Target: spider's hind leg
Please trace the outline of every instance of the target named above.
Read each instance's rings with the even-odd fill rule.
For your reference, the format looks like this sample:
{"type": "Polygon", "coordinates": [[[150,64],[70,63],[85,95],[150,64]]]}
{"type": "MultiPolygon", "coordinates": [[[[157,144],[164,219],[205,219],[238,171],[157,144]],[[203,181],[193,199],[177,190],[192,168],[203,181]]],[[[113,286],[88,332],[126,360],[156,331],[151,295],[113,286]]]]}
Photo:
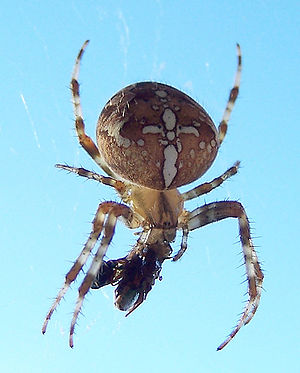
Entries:
{"type": "Polygon", "coordinates": [[[193,230],[214,222],[231,217],[238,219],[239,226],[239,230],[246,270],[248,285],[248,289],[249,299],[238,323],[234,329],[229,335],[227,339],[218,347],[218,350],[223,349],[234,337],[238,332],[242,326],[250,322],[254,315],[258,307],[260,300],[263,280],[264,276],[261,269],[252,241],[250,233],[250,225],[245,211],[243,207],[239,202],[233,201],[226,201],[222,202],[216,202],[205,205],[190,212],[188,226],[188,230],[193,230]]]}

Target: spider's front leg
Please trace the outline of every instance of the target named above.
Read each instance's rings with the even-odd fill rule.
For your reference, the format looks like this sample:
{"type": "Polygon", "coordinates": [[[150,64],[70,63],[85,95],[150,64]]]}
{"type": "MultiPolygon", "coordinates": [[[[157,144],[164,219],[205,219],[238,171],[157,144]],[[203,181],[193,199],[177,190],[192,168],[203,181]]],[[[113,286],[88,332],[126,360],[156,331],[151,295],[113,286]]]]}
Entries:
{"type": "Polygon", "coordinates": [[[243,206],[239,202],[233,201],[227,201],[223,202],[216,202],[205,205],[190,212],[188,224],[188,229],[193,230],[214,222],[230,217],[237,218],[239,223],[239,229],[246,269],[248,284],[249,299],[242,315],[237,325],[227,338],[218,348],[219,351],[226,346],[234,337],[243,325],[247,324],[253,317],[258,307],[261,295],[262,283],[264,277],[251,239],[249,222],[243,206]]]}
{"type": "Polygon", "coordinates": [[[79,85],[78,78],[79,80],[80,63],[84,52],[90,40],[85,41],[85,42],[77,55],[71,80],[70,86],[72,94],[74,112],[75,120],[75,126],[78,138],[80,144],[85,150],[102,169],[109,175],[113,177],[115,176],[101,156],[98,148],[92,139],[86,134],[80,97],[79,85]]]}
{"type": "Polygon", "coordinates": [[[85,296],[89,290],[101,266],[102,261],[113,236],[117,219],[122,217],[129,227],[135,228],[137,225],[134,215],[131,209],[125,205],[113,202],[102,202],[98,208],[93,223],[93,229],[82,251],[66,276],[65,281],[46,317],[43,326],[42,331],[43,335],[46,331],[48,323],[54,311],[66,293],[72,283],[77,277],[86,262],[103,230],[103,235],[101,242],[90,267],[82,283],[79,288],[79,293],[70,328],[70,339],[69,343],[72,348],[73,346],[73,337],[75,325],[85,296]]]}
{"type": "Polygon", "coordinates": [[[238,43],[237,46],[237,52],[238,62],[237,69],[235,77],[234,84],[233,88],[231,89],[227,104],[221,121],[218,128],[218,135],[219,143],[221,144],[227,132],[228,123],[230,118],[230,116],[236,100],[238,96],[241,78],[242,62],[242,58],[240,45],[238,43]]]}

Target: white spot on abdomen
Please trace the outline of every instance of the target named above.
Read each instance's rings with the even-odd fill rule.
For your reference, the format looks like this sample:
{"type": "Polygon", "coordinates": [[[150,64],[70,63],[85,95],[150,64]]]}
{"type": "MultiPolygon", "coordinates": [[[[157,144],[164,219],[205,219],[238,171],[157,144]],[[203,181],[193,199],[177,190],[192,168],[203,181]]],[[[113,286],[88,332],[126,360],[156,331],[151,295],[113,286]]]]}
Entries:
{"type": "Polygon", "coordinates": [[[164,156],[163,175],[166,189],[170,186],[176,175],[178,170],[177,169],[175,165],[178,155],[176,148],[172,145],[168,145],[164,150],[164,156]]]}
{"type": "Polygon", "coordinates": [[[165,124],[166,129],[169,130],[169,131],[174,129],[176,124],[176,116],[172,110],[168,108],[164,111],[162,118],[165,124]]]}
{"type": "Polygon", "coordinates": [[[167,97],[168,93],[166,91],[162,90],[156,90],[155,93],[156,95],[162,98],[163,98],[167,97]]]}
{"type": "Polygon", "coordinates": [[[144,146],[144,142],[145,143],[143,139],[139,139],[137,142],[138,145],[140,146],[144,146]]]}
{"type": "Polygon", "coordinates": [[[131,144],[131,140],[122,136],[121,136],[120,132],[124,124],[124,121],[120,121],[113,124],[115,125],[108,128],[108,135],[114,137],[118,146],[122,146],[126,148],[128,148],[131,144]]]}
{"type": "Polygon", "coordinates": [[[162,133],[163,135],[163,130],[161,126],[155,125],[148,125],[144,127],[143,126],[142,133],[145,134],[149,134],[147,133],[153,134],[162,133]]]}
{"type": "Polygon", "coordinates": [[[190,151],[190,155],[193,160],[195,157],[195,153],[194,149],[191,149],[190,151]]]}
{"type": "Polygon", "coordinates": [[[175,132],[173,131],[168,131],[167,134],[167,139],[170,141],[174,140],[175,136],[175,132]]]}
{"type": "Polygon", "coordinates": [[[192,134],[196,136],[197,137],[199,137],[199,132],[195,127],[191,126],[178,126],[177,131],[177,136],[181,133],[188,134],[192,134]]]}
{"type": "Polygon", "coordinates": [[[205,149],[206,144],[204,143],[206,142],[202,141],[199,143],[199,147],[201,150],[205,149]]]}

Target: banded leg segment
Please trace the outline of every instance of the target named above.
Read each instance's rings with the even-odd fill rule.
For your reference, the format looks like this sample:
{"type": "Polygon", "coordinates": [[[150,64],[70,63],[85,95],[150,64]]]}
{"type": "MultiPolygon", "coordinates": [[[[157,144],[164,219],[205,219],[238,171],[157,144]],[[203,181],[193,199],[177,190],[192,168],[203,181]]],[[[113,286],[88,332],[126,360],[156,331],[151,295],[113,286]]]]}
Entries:
{"type": "Polygon", "coordinates": [[[100,204],[97,210],[95,217],[93,221],[93,228],[91,233],[83,249],[78,257],[74,263],[72,267],[66,275],[64,284],[58,294],[56,298],[45,319],[42,329],[43,335],[46,331],[48,323],[54,311],[59,304],[61,300],[64,296],[69,288],[71,284],[77,277],[86,262],[98,239],[101,233],[103,226],[105,214],[101,213],[102,205],[100,204]]]}
{"type": "Polygon", "coordinates": [[[79,141],[80,144],[86,151],[94,160],[107,174],[111,176],[115,176],[113,172],[109,168],[106,163],[102,158],[97,147],[93,141],[85,132],[85,127],[82,110],[80,98],[79,85],[78,81],[80,66],[81,59],[85,50],[85,49],[89,42],[89,39],[83,45],[78,54],[75,63],[71,81],[71,90],[72,94],[74,111],[75,119],[75,126],[79,141]]]}
{"type": "Polygon", "coordinates": [[[239,223],[239,229],[246,269],[249,299],[238,323],[228,337],[218,348],[219,351],[226,346],[235,336],[242,326],[250,322],[258,307],[261,295],[262,283],[264,277],[251,239],[249,222],[243,206],[239,202],[233,201],[227,201],[225,202],[217,202],[205,205],[192,211],[190,214],[190,219],[188,223],[189,230],[193,230],[211,223],[230,217],[237,218],[239,223]]]}
{"type": "Polygon", "coordinates": [[[239,91],[241,77],[242,61],[241,50],[239,44],[237,44],[237,52],[238,62],[237,69],[235,77],[234,85],[230,92],[229,98],[224,112],[223,117],[218,128],[218,132],[219,142],[221,144],[227,132],[228,123],[230,118],[231,113],[238,95],[239,91]]]}
{"type": "Polygon", "coordinates": [[[108,213],[115,205],[119,206],[124,207],[128,210],[127,213],[128,219],[131,221],[133,215],[128,207],[124,205],[120,205],[114,202],[105,202],[100,204],[98,208],[94,219],[92,225],[93,227],[89,237],[83,249],[78,257],[69,271],[66,275],[64,284],[60,290],[56,298],[45,319],[42,329],[43,335],[46,331],[48,323],[53,313],[66,293],[70,286],[74,281],[83,267],[91,253],[103,229],[103,225],[105,220],[105,217],[108,213]]]}
{"type": "MultiPolygon", "coordinates": [[[[123,198],[126,192],[126,188],[125,184],[121,181],[114,178],[101,175],[83,168],[78,168],[66,165],[58,164],[56,164],[55,167],[74,173],[80,176],[85,177],[88,179],[94,180],[114,188],[123,198]]],[[[122,199],[126,201],[126,198],[122,199]]]]}
{"type": "Polygon", "coordinates": [[[220,176],[216,178],[209,182],[204,183],[188,191],[181,194],[182,199],[185,201],[193,199],[204,194],[208,193],[219,186],[225,181],[229,178],[237,173],[240,163],[238,160],[233,166],[226,171],[220,176]]]}
{"type": "Polygon", "coordinates": [[[70,347],[73,347],[73,337],[76,323],[85,297],[92,285],[100,269],[105,254],[114,234],[116,223],[118,218],[122,217],[128,226],[136,227],[133,224],[133,214],[130,208],[125,205],[112,202],[105,202],[100,205],[102,210],[98,213],[103,217],[107,216],[103,226],[104,230],[100,245],[94,257],[90,267],[83,280],[78,290],[78,296],[70,328],[69,343],[70,347]]]}
{"type": "Polygon", "coordinates": [[[187,248],[187,242],[189,230],[187,228],[183,228],[182,238],[180,250],[173,256],[172,261],[176,261],[180,259],[185,252],[187,248]]]}

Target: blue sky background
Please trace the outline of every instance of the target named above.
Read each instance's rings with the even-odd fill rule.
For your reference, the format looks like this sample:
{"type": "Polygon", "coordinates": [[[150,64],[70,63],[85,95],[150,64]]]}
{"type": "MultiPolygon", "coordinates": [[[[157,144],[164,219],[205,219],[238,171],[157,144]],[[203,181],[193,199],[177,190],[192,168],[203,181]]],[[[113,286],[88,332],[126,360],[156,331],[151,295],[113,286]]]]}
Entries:
{"type": "MultiPolygon", "coordinates": [[[[4,1],[1,7],[0,38],[1,51],[0,136],[1,184],[0,202],[1,272],[0,328],[1,334],[0,367],[3,372],[154,372],[296,372],[299,367],[299,238],[299,90],[300,86],[299,19],[299,1],[131,1],[4,1]],[[163,281],[157,282],[145,303],[127,318],[113,306],[113,287],[89,293],[77,327],[74,350],[68,348],[68,329],[77,294],[78,281],[72,287],[50,322],[46,335],[42,336],[40,329],[51,302],[91,230],[90,224],[99,202],[117,198],[109,188],[55,169],[54,164],[59,162],[99,171],[94,163],[79,146],[73,128],[73,116],[68,86],[75,57],[82,43],[89,38],[91,42],[84,56],[80,77],[82,103],[88,133],[94,137],[97,118],[106,101],[121,88],[136,81],[155,80],[172,85],[184,91],[203,105],[217,123],[221,118],[236,69],[236,41],[241,44],[243,56],[242,85],[226,138],[214,164],[200,182],[207,181],[219,175],[237,160],[242,161],[240,173],[205,198],[206,202],[228,199],[241,200],[251,220],[253,232],[265,273],[264,291],[260,308],[254,318],[222,352],[215,351],[234,325],[243,307],[246,289],[238,239],[238,228],[236,220],[223,221],[191,233],[188,251],[179,263],[166,262],[163,269],[163,281]]],[[[116,258],[124,255],[135,242],[135,235],[119,224],[107,257],[116,258]]],[[[205,202],[203,198],[186,205],[191,210],[205,202]]],[[[173,249],[180,247],[177,239],[173,249]]]]}

